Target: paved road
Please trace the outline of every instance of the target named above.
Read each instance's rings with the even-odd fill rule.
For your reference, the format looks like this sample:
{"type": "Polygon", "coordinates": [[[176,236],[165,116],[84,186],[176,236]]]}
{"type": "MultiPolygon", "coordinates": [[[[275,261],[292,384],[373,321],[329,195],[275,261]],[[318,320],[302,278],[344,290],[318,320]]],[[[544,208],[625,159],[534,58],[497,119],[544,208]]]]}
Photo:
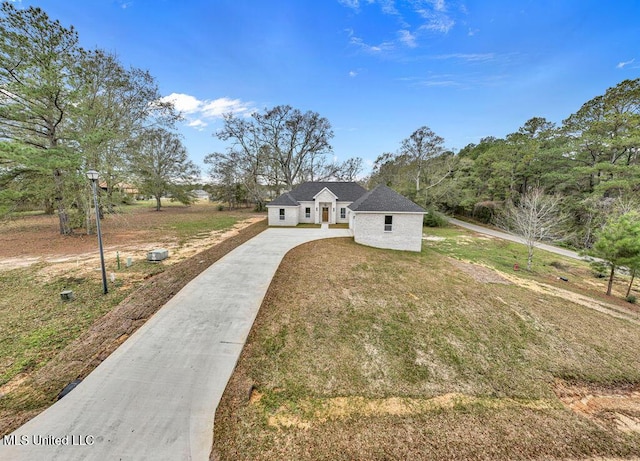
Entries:
{"type": "Polygon", "coordinates": [[[14,444],[7,438],[0,442],[0,460],[59,460],[63,461],[83,460],[180,461],[209,459],[215,410],[238,358],[270,282],[285,253],[301,243],[322,238],[350,236],[348,229],[278,229],[270,228],[234,250],[211,266],[187,285],[68,395],[13,433],[14,444]]]}
{"type": "MultiPolygon", "coordinates": [[[[524,244],[525,242],[520,237],[507,233],[472,224],[453,218],[449,218],[449,222],[455,225],[480,233],[507,240],[524,244]]],[[[581,260],[588,260],[593,258],[584,257],[573,251],[541,243],[539,243],[535,247],[571,258],[581,260]]]]}

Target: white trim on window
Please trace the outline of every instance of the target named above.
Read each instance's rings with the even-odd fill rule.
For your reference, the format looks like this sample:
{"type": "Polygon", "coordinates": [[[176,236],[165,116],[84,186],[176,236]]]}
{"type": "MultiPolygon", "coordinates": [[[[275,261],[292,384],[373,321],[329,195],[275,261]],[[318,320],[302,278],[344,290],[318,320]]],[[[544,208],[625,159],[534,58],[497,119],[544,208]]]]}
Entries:
{"type": "Polygon", "coordinates": [[[279,220],[285,220],[285,210],[284,208],[280,208],[279,211],[279,220]]]}

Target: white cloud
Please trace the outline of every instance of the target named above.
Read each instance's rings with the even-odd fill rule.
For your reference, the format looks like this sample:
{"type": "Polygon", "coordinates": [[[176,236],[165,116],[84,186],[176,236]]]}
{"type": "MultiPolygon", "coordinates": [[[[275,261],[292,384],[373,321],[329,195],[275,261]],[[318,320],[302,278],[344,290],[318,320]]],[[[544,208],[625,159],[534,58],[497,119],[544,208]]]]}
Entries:
{"type": "Polygon", "coordinates": [[[621,69],[629,65],[634,63],[635,59],[635,58],[628,61],[622,62],[621,62],[617,64],[616,68],[621,69]]]}
{"type": "Polygon", "coordinates": [[[400,30],[398,33],[400,37],[399,36],[399,40],[407,46],[411,48],[415,48],[417,45],[416,40],[416,36],[409,31],[407,30],[400,30]]]}
{"type": "Polygon", "coordinates": [[[206,126],[207,128],[208,124],[200,119],[196,119],[187,123],[187,126],[192,127],[198,130],[199,131],[203,131],[206,126]]]}
{"type": "Polygon", "coordinates": [[[434,10],[443,12],[446,11],[446,5],[444,0],[431,0],[429,1],[433,6],[434,10]]]}
{"type": "Polygon", "coordinates": [[[426,76],[414,76],[399,78],[398,80],[404,82],[408,85],[415,87],[431,87],[469,89],[487,87],[495,87],[504,84],[505,79],[511,78],[508,74],[495,73],[489,74],[478,72],[444,73],[439,74],[429,72],[426,76]]]}
{"type": "Polygon", "coordinates": [[[244,102],[239,99],[233,99],[224,97],[213,100],[201,100],[191,95],[179,93],[173,93],[160,99],[163,102],[169,102],[173,103],[175,108],[185,117],[187,125],[201,131],[208,125],[206,119],[218,119],[229,113],[236,115],[249,115],[254,112],[254,108],[252,104],[248,102],[244,102]]]}
{"type": "Polygon", "coordinates": [[[382,12],[389,15],[399,16],[400,14],[395,5],[395,1],[393,0],[377,0],[380,5],[382,12]]]}
{"type": "Polygon", "coordinates": [[[349,75],[349,77],[353,78],[357,76],[359,74],[355,71],[350,71],[348,75],[349,75]]]}
{"type": "Polygon", "coordinates": [[[351,44],[356,46],[367,52],[376,54],[384,51],[388,51],[394,49],[394,46],[392,42],[384,42],[378,45],[370,45],[366,43],[359,37],[352,36],[350,40],[351,44]]]}
{"type": "Polygon", "coordinates": [[[359,8],[359,0],[338,0],[340,4],[358,11],[359,8]]]}
{"type": "Polygon", "coordinates": [[[430,80],[424,80],[419,83],[420,85],[430,87],[447,87],[460,86],[460,82],[453,80],[437,80],[434,79],[430,80]]]}
{"type": "Polygon", "coordinates": [[[168,96],[161,98],[161,102],[169,102],[173,103],[175,108],[180,112],[184,114],[190,114],[198,111],[202,104],[202,102],[193,96],[185,94],[173,93],[168,96]]]}
{"type": "Polygon", "coordinates": [[[252,108],[249,104],[245,103],[238,99],[231,99],[225,97],[210,101],[205,101],[202,108],[202,112],[206,117],[219,118],[228,113],[239,114],[251,112],[252,108]]]}
{"type": "Polygon", "coordinates": [[[433,87],[461,87],[465,85],[459,80],[459,76],[452,74],[442,74],[440,75],[429,75],[425,77],[407,77],[397,79],[404,82],[412,86],[433,87]]]}
{"type": "MultiPolygon", "coordinates": [[[[372,45],[356,34],[352,29],[348,29],[350,44],[356,46],[369,53],[378,53],[395,50],[401,45],[411,48],[417,48],[421,34],[432,33],[446,34],[457,24],[449,10],[448,0],[408,0],[401,2],[394,0],[338,0],[339,3],[358,12],[365,6],[365,2],[369,5],[375,4],[383,15],[391,17],[397,22],[398,29],[394,38],[384,41],[378,45],[372,45]]],[[[456,5],[456,10],[466,15],[466,8],[456,5]]],[[[476,32],[470,30],[470,35],[476,32]]]]}
{"type": "Polygon", "coordinates": [[[421,9],[417,11],[425,20],[425,23],[419,28],[442,33],[448,33],[452,29],[456,22],[449,16],[440,11],[433,11],[425,9],[421,9]]]}
{"type": "Polygon", "coordinates": [[[433,57],[436,59],[456,59],[471,62],[480,62],[491,61],[497,58],[496,57],[495,53],[452,53],[454,54],[438,55],[433,57]]]}

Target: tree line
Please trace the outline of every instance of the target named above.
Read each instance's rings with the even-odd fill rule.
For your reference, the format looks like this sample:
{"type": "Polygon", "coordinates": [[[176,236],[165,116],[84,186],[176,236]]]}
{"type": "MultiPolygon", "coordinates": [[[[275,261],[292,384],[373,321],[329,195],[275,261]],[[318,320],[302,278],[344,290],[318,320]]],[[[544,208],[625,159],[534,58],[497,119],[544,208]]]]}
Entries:
{"type": "Polygon", "coordinates": [[[263,210],[267,201],[305,181],[321,181],[325,180],[354,181],[362,170],[363,159],[355,157],[339,163],[333,159],[333,151],[330,143],[333,133],[329,120],[312,111],[303,112],[288,105],[281,105],[259,112],[255,112],[249,118],[228,114],[224,116],[224,127],[215,134],[219,139],[230,143],[226,152],[214,152],[204,158],[214,185],[214,192],[219,199],[228,202],[230,209],[246,197],[255,204],[257,210],[263,210]]]}
{"type": "Polygon", "coordinates": [[[16,9],[11,2],[3,2],[0,12],[0,215],[26,207],[40,206],[48,213],[58,213],[60,233],[67,234],[86,223],[89,230],[90,188],[84,173],[91,169],[99,171],[102,207],[109,209],[120,199],[118,195],[122,185],[131,183],[142,194],[160,197],[169,193],[183,201],[190,200],[181,184],[198,174],[198,168],[190,161],[179,137],[175,132],[175,124],[179,117],[171,104],[162,102],[155,79],[145,70],[125,67],[114,54],[98,49],[85,49],[80,46],[78,34],[73,27],[64,27],[58,20],[52,20],[41,8],[16,9]]]}
{"type": "Polygon", "coordinates": [[[446,212],[470,216],[487,222],[491,220],[497,207],[508,202],[517,203],[527,191],[537,187],[549,195],[562,197],[562,211],[569,216],[563,234],[564,241],[577,248],[591,248],[595,240],[595,234],[610,217],[639,207],[640,191],[640,79],[626,80],[587,102],[558,126],[541,117],[532,118],[516,131],[503,138],[485,137],[476,144],[469,144],[457,153],[444,149],[444,140],[425,126],[417,130],[402,142],[397,152],[381,154],[375,161],[373,172],[369,180],[370,184],[385,183],[424,206],[446,212]]]}
{"type": "MultiPolygon", "coordinates": [[[[541,117],[533,117],[515,132],[502,138],[486,137],[476,144],[470,144],[456,153],[444,147],[444,140],[427,127],[421,127],[400,143],[398,151],[379,155],[369,180],[370,185],[384,183],[432,211],[457,214],[519,230],[532,243],[547,238],[604,259],[610,270],[609,294],[615,269],[623,265],[635,273],[635,268],[640,267],[640,91],[640,79],[623,81],[583,104],[579,109],[557,125],[541,117]]],[[[531,265],[532,246],[527,265],[531,265]]]]}

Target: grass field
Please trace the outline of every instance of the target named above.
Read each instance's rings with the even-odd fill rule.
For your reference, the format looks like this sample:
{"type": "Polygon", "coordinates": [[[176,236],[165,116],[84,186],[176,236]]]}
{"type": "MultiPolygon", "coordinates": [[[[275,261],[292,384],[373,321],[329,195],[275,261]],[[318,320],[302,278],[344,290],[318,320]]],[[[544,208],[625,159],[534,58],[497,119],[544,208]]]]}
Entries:
{"type": "Polygon", "coordinates": [[[513,271],[513,263],[526,257],[524,247],[479,237],[457,229],[435,230],[419,254],[381,250],[360,246],[345,238],[313,242],[290,251],[276,275],[216,415],[212,460],[263,460],[548,459],[632,458],[640,456],[640,325],[631,305],[613,297],[607,299],[613,313],[624,312],[624,320],[570,300],[572,293],[596,293],[605,288],[584,263],[536,251],[535,272],[513,271]],[[558,281],[558,275],[570,276],[569,282],[558,281]]]}
{"type": "Polygon", "coordinates": [[[247,219],[264,219],[248,210],[219,212],[214,204],[199,204],[187,207],[167,203],[165,210],[157,213],[147,203],[138,203],[104,219],[106,266],[108,274],[109,294],[102,294],[96,235],[61,236],[57,234],[55,216],[29,215],[0,224],[0,253],[6,262],[16,261],[17,267],[3,266],[0,272],[2,295],[0,302],[0,436],[19,422],[48,406],[67,383],[88,373],[183,285],[221,255],[211,250],[229,231],[229,239],[239,232],[231,230],[233,226],[247,219]],[[146,262],[145,255],[150,245],[169,247],[171,257],[161,264],[146,262]],[[62,290],[74,290],[74,301],[63,302],[59,295],[62,290]],[[153,290],[136,294],[150,282],[154,285],[153,290]],[[133,255],[134,265],[126,266],[126,255],[133,255]],[[197,254],[197,261],[190,263],[187,259],[197,254]],[[116,258],[118,252],[122,259],[118,269],[116,258]],[[108,317],[112,323],[104,323],[108,317]]]}

